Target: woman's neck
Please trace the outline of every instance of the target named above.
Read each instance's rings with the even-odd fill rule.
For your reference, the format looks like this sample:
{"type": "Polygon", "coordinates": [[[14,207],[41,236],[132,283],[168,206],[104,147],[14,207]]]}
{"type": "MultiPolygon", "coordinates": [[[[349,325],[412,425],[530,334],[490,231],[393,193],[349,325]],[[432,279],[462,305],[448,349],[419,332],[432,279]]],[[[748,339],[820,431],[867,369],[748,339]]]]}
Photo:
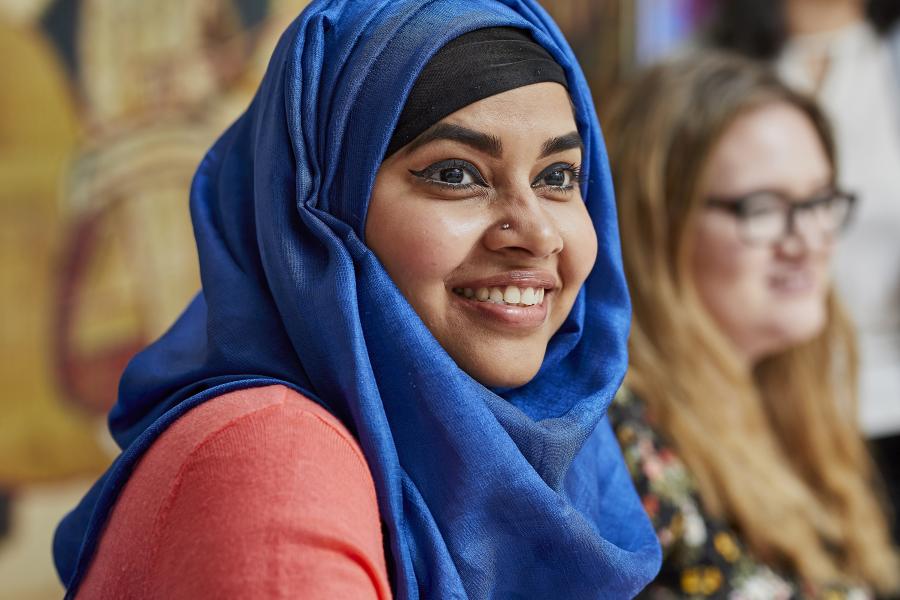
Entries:
{"type": "Polygon", "coordinates": [[[863,0],[784,0],[787,24],[790,35],[800,35],[824,33],[841,29],[864,20],[865,16],[863,0]]]}

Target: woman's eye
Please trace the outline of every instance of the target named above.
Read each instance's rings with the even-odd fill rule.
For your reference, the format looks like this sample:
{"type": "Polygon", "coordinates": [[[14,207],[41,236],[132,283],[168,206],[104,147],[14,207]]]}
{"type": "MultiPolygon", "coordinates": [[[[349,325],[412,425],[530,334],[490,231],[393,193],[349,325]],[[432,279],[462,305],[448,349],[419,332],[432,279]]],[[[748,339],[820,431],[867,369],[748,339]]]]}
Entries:
{"type": "Polygon", "coordinates": [[[782,211],[781,206],[763,205],[761,206],[753,206],[747,207],[745,214],[747,218],[768,217],[772,215],[781,213],[782,211]]]}
{"type": "Polygon", "coordinates": [[[768,217],[774,214],[779,214],[783,212],[784,208],[781,202],[770,197],[762,195],[758,197],[755,196],[747,201],[743,209],[744,217],[749,218],[768,217]]]}
{"type": "Polygon", "coordinates": [[[538,176],[532,184],[532,187],[546,187],[567,190],[572,189],[578,180],[579,174],[579,167],[569,164],[557,164],[547,168],[538,176]]]}
{"type": "Polygon", "coordinates": [[[548,185],[556,187],[560,187],[570,184],[570,179],[569,172],[561,169],[556,169],[547,174],[544,178],[544,182],[548,185]]]}
{"type": "Polygon", "coordinates": [[[466,189],[475,186],[483,186],[487,185],[477,168],[466,161],[455,159],[433,164],[420,171],[410,170],[411,174],[429,183],[450,188],[466,189]]]}
{"type": "Polygon", "coordinates": [[[474,182],[470,174],[467,178],[467,173],[461,168],[453,167],[455,168],[447,168],[439,171],[439,180],[445,183],[454,184],[464,184],[474,182]]]}

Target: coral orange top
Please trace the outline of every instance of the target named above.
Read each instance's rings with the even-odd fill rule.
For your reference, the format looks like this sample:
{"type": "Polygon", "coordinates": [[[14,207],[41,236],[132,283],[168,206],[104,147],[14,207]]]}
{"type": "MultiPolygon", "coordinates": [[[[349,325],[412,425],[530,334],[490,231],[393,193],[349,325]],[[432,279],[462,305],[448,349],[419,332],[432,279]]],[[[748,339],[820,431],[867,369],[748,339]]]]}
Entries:
{"type": "Polygon", "coordinates": [[[91,566],[79,590],[78,598],[226,598],[387,599],[391,597],[384,557],[381,527],[372,477],[359,446],[344,426],[323,408],[283,385],[237,391],[217,398],[189,411],[158,438],[138,464],[114,507],[91,566]]]}

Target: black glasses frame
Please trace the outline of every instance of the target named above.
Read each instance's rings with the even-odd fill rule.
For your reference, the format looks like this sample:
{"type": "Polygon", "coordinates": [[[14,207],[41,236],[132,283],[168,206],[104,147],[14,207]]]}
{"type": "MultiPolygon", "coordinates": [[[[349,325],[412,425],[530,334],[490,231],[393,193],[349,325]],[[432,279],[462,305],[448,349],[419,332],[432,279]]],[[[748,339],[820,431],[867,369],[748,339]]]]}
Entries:
{"type": "Polygon", "coordinates": [[[824,204],[832,202],[836,199],[841,199],[847,201],[847,212],[842,222],[837,223],[834,230],[827,232],[832,234],[839,233],[845,230],[852,220],[858,197],[853,193],[841,190],[831,190],[807,199],[797,201],[787,198],[782,194],[769,191],[758,191],[738,197],[711,197],[706,200],[707,206],[728,212],[735,216],[742,223],[749,218],[753,199],[763,195],[776,199],[781,203],[785,216],[784,227],[781,233],[771,239],[755,239],[745,233],[746,228],[741,226],[741,236],[746,243],[757,244],[776,242],[795,232],[798,213],[812,210],[824,204]]]}

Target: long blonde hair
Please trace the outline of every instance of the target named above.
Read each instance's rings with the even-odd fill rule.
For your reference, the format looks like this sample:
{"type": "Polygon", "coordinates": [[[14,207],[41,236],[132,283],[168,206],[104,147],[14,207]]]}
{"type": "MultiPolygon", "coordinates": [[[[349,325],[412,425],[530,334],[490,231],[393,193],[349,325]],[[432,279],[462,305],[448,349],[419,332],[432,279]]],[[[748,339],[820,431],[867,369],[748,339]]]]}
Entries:
{"type": "Polygon", "coordinates": [[[833,291],[828,294],[828,324],[816,338],[762,361],[748,374],[731,345],[702,304],[692,281],[690,266],[694,225],[704,203],[699,191],[708,157],[719,139],[738,116],[768,103],[787,102],[809,117],[835,170],[835,151],[828,124],[814,102],[782,85],[767,69],[731,55],[706,53],[680,58],[649,70],[624,90],[612,104],[604,122],[616,188],[625,267],[634,304],[627,385],[642,398],[655,422],[675,445],[696,480],[706,510],[733,523],[756,556],[764,562],[794,572],[811,583],[862,582],[884,592],[896,591],[899,584],[897,554],[889,540],[885,513],[875,494],[876,472],[856,426],[856,349],[853,331],[833,291]]]}

